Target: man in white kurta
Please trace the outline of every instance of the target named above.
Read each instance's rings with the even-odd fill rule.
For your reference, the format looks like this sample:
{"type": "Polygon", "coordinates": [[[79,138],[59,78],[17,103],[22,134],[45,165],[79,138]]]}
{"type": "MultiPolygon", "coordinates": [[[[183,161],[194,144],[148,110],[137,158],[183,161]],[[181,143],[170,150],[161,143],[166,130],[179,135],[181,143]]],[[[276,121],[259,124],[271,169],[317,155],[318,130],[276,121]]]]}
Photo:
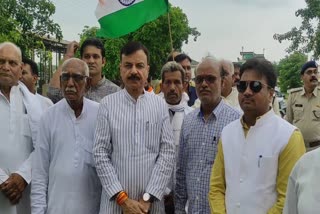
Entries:
{"type": "Polygon", "coordinates": [[[30,93],[26,87],[18,81],[21,76],[22,65],[20,49],[12,43],[6,42],[0,44],[0,133],[1,138],[0,143],[0,214],[31,214],[29,197],[30,189],[29,185],[31,181],[31,154],[33,150],[33,144],[35,141],[37,129],[37,122],[42,111],[41,108],[34,95],[30,93]]]}
{"type": "Polygon", "coordinates": [[[97,214],[99,211],[101,192],[101,185],[94,166],[92,150],[96,118],[99,104],[83,97],[88,83],[87,77],[89,72],[87,65],[79,59],[72,58],[64,62],[61,78],[61,82],[63,93],[65,98],[47,110],[40,121],[40,128],[38,138],[39,142],[36,146],[33,162],[33,169],[32,174],[33,180],[31,192],[31,205],[33,214],[58,214],[62,213],[71,214],[97,214]],[[81,76],[73,76],[71,75],[83,75],[81,76]]]}

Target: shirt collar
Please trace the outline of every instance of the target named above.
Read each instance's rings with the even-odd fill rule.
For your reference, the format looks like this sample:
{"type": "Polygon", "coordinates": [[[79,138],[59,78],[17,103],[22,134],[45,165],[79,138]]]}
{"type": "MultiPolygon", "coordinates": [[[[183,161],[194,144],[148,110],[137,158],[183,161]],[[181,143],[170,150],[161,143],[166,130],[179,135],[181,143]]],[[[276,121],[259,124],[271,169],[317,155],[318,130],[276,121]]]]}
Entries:
{"type": "MultiPolygon", "coordinates": [[[[218,117],[224,108],[225,104],[226,105],[223,100],[222,98],[219,102],[219,104],[213,109],[212,114],[214,117],[218,117]]],[[[204,114],[203,114],[201,106],[200,105],[199,112],[197,113],[199,117],[203,118],[204,114]]]]}
{"type": "MultiPolygon", "coordinates": [[[[318,90],[318,86],[317,88],[316,86],[312,93],[316,98],[318,94],[318,92],[317,94],[318,90]]],[[[301,93],[301,96],[305,95],[306,93],[304,86],[301,93]]]]}
{"type": "MultiPolygon", "coordinates": [[[[123,91],[126,98],[130,101],[134,103],[135,103],[140,99],[144,99],[145,97],[145,95],[146,97],[148,93],[144,90],[143,89],[143,94],[140,95],[137,100],[130,95],[126,89],[125,87],[122,91],[123,91]]],[[[153,94],[152,96],[154,96],[153,94]]]]}
{"type": "MultiPolygon", "coordinates": [[[[260,116],[259,115],[256,119],[256,122],[254,126],[255,126],[264,120],[264,118],[269,118],[267,117],[273,113],[274,115],[274,112],[272,108],[264,114],[260,116]]],[[[243,120],[244,115],[243,115],[240,120],[241,123],[244,130],[249,130],[250,128],[250,126],[245,123],[244,118],[243,120]]]]}
{"type": "Polygon", "coordinates": [[[96,84],[98,85],[92,86],[90,87],[94,88],[98,88],[106,83],[107,80],[106,79],[103,75],[101,80],[98,80],[100,81],[96,84]]]}

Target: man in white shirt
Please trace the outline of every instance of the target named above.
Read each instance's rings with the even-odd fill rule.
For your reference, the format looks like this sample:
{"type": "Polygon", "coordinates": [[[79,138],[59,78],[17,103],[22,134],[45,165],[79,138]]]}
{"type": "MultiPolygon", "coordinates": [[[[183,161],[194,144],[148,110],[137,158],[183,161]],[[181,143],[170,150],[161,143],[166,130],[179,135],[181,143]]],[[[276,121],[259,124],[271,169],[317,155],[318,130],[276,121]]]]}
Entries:
{"type": "Polygon", "coordinates": [[[90,83],[89,74],[89,69],[86,63],[80,59],[70,58],[63,63],[61,77],[60,76],[61,88],[64,98],[46,111],[40,121],[40,128],[38,138],[39,142],[36,146],[33,161],[31,197],[31,206],[33,214],[59,214],[57,213],[95,214],[99,213],[100,200],[101,194],[101,185],[94,166],[92,151],[95,126],[98,109],[99,104],[84,97],[90,83]]]}
{"type": "Polygon", "coordinates": [[[22,58],[21,51],[15,44],[8,42],[0,43],[0,133],[1,138],[0,145],[0,214],[31,214],[29,193],[30,189],[29,185],[31,181],[31,155],[35,141],[38,129],[37,124],[39,118],[42,111],[40,104],[37,100],[19,80],[21,76],[22,66],[22,58]]]}
{"type": "MultiPolygon", "coordinates": [[[[169,110],[170,119],[173,130],[175,147],[176,157],[176,161],[179,149],[179,142],[182,123],[185,115],[186,115],[194,109],[190,107],[186,104],[188,103],[182,100],[183,90],[183,84],[185,76],[185,72],[181,65],[173,61],[167,63],[162,67],[161,74],[162,78],[161,91],[163,92],[164,98],[168,106],[169,110]]],[[[169,183],[167,191],[165,197],[165,208],[166,214],[174,213],[174,208],[173,193],[175,181],[175,171],[174,169],[171,182],[169,183]]],[[[173,168],[176,169],[176,166],[173,168]]]]}
{"type": "Polygon", "coordinates": [[[38,80],[38,67],[36,63],[32,60],[31,59],[23,58],[22,60],[24,64],[23,63],[22,72],[22,76],[21,80],[27,87],[31,93],[35,94],[37,98],[41,104],[43,108],[43,109],[47,109],[49,107],[53,105],[52,101],[48,98],[41,95],[37,93],[36,89],[36,85],[38,80]]]}

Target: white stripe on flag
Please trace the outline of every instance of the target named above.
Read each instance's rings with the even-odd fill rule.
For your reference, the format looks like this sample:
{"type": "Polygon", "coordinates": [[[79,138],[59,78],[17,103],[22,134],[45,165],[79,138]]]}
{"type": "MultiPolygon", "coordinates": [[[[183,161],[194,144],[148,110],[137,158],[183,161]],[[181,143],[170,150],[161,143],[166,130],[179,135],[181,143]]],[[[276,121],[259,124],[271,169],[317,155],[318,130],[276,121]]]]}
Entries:
{"type": "Polygon", "coordinates": [[[95,13],[98,20],[103,17],[105,16],[113,13],[131,6],[133,5],[141,2],[145,0],[132,0],[130,1],[134,1],[131,5],[127,6],[122,5],[120,2],[121,1],[128,2],[131,0],[99,0],[95,13]]]}

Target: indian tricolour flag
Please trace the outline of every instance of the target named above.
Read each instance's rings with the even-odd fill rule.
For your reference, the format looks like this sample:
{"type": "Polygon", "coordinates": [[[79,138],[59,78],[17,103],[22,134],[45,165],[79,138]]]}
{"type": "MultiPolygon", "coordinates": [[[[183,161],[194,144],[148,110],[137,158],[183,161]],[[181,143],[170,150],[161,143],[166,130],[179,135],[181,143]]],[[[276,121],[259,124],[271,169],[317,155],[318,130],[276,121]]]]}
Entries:
{"type": "Polygon", "coordinates": [[[136,30],[144,24],[153,20],[157,18],[164,13],[168,12],[168,0],[99,0],[99,2],[96,11],[96,15],[100,24],[101,28],[96,35],[101,37],[116,38],[127,34],[136,30]]]}

